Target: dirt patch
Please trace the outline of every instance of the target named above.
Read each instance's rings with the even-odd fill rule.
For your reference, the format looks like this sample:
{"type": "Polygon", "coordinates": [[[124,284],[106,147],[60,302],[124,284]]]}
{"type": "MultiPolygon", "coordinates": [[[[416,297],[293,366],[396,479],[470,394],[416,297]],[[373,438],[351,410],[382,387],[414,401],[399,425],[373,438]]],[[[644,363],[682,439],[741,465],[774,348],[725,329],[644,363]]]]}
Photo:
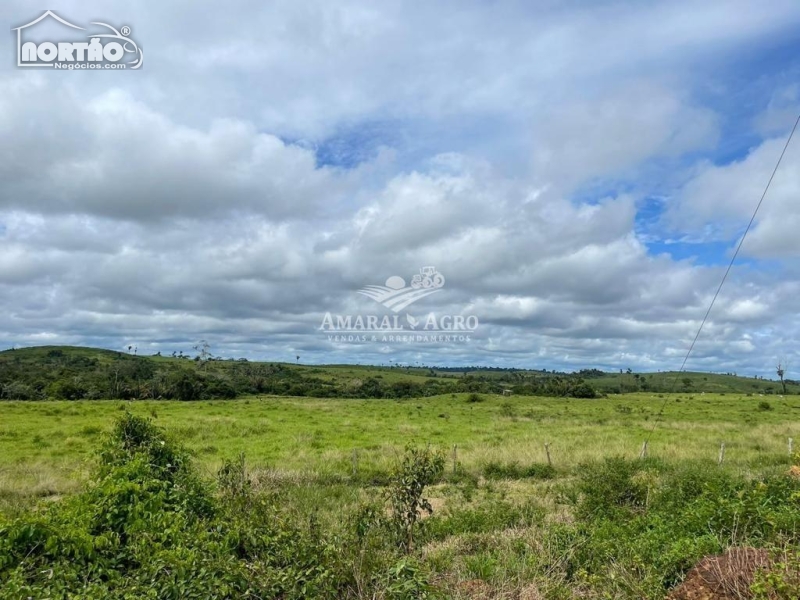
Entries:
{"type": "Polygon", "coordinates": [[[519,596],[519,600],[544,600],[544,597],[541,593],[538,588],[535,584],[529,584],[521,589],[519,596]]]}
{"type": "Polygon", "coordinates": [[[421,516],[422,518],[426,518],[435,514],[440,514],[446,506],[447,501],[443,498],[428,498],[433,512],[429,513],[426,511],[422,511],[421,516]]]}
{"type": "Polygon", "coordinates": [[[751,598],[750,588],[758,571],[769,568],[771,563],[768,552],[762,549],[748,548],[731,548],[722,555],[704,557],[688,574],[683,583],[670,593],[666,600],[745,600],[751,598]]]}
{"type": "Polygon", "coordinates": [[[458,585],[458,591],[466,598],[473,600],[490,600],[492,597],[492,588],[485,582],[479,579],[473,579],[460,582],[458,585]]]}

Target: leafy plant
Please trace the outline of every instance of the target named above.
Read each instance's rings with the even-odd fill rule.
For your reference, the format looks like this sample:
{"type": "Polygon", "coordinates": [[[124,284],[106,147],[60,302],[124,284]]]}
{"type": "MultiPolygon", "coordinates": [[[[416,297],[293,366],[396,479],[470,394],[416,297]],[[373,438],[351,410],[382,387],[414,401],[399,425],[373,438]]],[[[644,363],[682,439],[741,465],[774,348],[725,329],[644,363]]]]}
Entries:
{"type": "Polygon", "coordinates": [[[389,597],[396,600],[431,600],[436,598],[435,589],[431,585],[422,570],[416,562],[407,558],[403,558],[392,567],[389,572],[387,591],[389,597]]]}
{"type": "Polygon", "coordinates": [[[423,496],[426,487],[438,481],[444,472],[445,458],[443,452],[434,452],[428,447],[421,449],[407,447],[401,462],[395,467],[387,493],[391,508],[392,522],[401,546],[406,553],[410,553],[413,549],[414,528],[424,511],[432,515],[433,509],[429,500],[423,496]]]}
{"type": "Polygon", "coordinates": [[[787,547],[774,552],[773,564],[769,569],[757,571],[751,590],[753,594],[753,600],[795,600],[800,597],[800,555],[795,548],[787,547]]]}
{"type": "Polygon", "coordinates": [[[578,487],[581,497],[578,507],[578,513],[584,517],[608,515],[621,510],[639,509],[645,507],[648,491],[647,484],[637,476],[643,469],[643,462],[632,461],[621,458],[609,458],[600,463],[592,463],[582,467],[578,487]]]}
{"type": "Polygon", "coordinates": [[[218,484],[222,492],[227,496],[232,498],[241,499],[246,498],[249,494],[252,486],[252,482],[247,475],[245,465],[245,457],[244,453],[240,453],[236,460],[225,460],[217,473],[218,484]]]}

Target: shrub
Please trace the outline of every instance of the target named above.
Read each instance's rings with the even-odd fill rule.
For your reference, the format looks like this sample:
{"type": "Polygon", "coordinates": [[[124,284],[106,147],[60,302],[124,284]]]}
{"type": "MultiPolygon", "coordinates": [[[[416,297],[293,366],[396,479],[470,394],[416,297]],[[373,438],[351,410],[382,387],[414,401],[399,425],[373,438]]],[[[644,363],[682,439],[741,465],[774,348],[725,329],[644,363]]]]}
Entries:
{"type": "Polygon", "coordinates": [[[438,481],[443,474],[445,462],[444,454],[433,451],[429,448],[419,449],[408,447],[402,460],[394,469],[388,491],[388,498],[391,506],[392,524],[398,536],[398,542],[405,552],[410,553],[413,549],[413,539],[415,526],[422,512],[432,513],[433,509],[428,499],[422,496],[426,487],[438,481]]]}
{"type": "Polygon", "coordinates": [[[38,398],[37,392],[30,386],[20,382],[12,382],[2,386],[0,389],[0,398],[16,400],[32,400],[38,398]]]}
{"type": "Polygon", "coordinates": [[[515,406],[508,402],[504,402],[500,407],[500,415],[504,417],[513,418],[517,417],[517,412],[515,406]]]}
{"type": "Polygon", "coordinates": [[[535,463],[522,467],[516,462],[505,463],[493,462],[488,462],[483,469],[483,474],[486,479],[521,479],[525,478],[550,479],[554,477],[556,473],[555,469],[549,464],[535,463]]]}
{"type": "Polygon", "coordinates": [[[434,589],[428,581],[422,570],[416,562],[408,558],[403,558],[392,567],[389,572],[387,591],[389,597],[396,600],[426,600],[435,598],[434,589]]]}
{"type": "Polygon", "coordinates": [[[198,377],[189,372],[175,373],[170,379],[169,384],[169,397],[185,401],[195,400],[200,398],[202,389],[198,377]]]}
{"type": "Polygon", "coordinates": [[[570,390],[569,395],[576,398],[580,398],[589,399],[596,398],[598,395],[596,390],[588,384],[584,382],[581,382],[576,385],[570,390]]]}
{"type": "Polygon", "coordinates": [[[634,461],[621,458],[609,458],[602,462],[582,466],[578,486],[581,499],[577,508],[580,515],[586,517],[611,516],[621,509],[631,510],[644,507],[648,491],[647,484],[638,476],[642,470],[645,461],[634,461]]]}
{"type": "Polygon", "coordinates": [[[225,496],[235,499],[245,499],[248,497],[252,487],[252,483],[247,475],[245,467],[245,457],[244,453],[240,453],[235,461],[226,459],[218,471],[217,478],[219,487],[225,496]]]}
{"type": "MultiPolygon", "coordinates": [[[[314,527],[298,528],[285,521],[268,501],[253,502],[241,511],[242,503],[220,502],[199,479],[185,451],[145,419],[125,414],[119,419],[101,452],[101,463],[88,490],[0,526],[0,580],[4,597],[115,599],[152,598],[282,598],[289,599],[338,597],[349,581],[336,547],[314,527]]],[[[239,495],[250,493],[242,478],[242,460],[224,465],[221,479],[239,495]]]]}
{"type": "Polygon", "coordinates": [[[773,562],[771,568],[757,571],[751,589],[754,600],[794,600],[800,597],[800,556],[795,548],[784,548],[774,552],[773,562]]]}
{"type": "Polygon", "coordinates": [[[753,480],[727,474],[714,463],[693,463],[671,467],[652,461],[629,461],[614,459],[600,464],[583,466],[576,486],[579,492],[575,494],[578,522],[572,527],[554,528],[547,535],[556,538],[551,542],[563,545],[562,538],[569,540],[569,571],[579,573],[581,580],[605,597],[663,598],[667,590],[680,581],[688,570],[703,556],[719,554],[729,545],[762,547],[776,540],[791,540],[795,545],[800,527],[800,514],[795,507],[800,482],[784,475],[753,480]]]}
{"type": "Polygon", "coordinates": [[[46,392],[48,397],[65,400],[76,400],[84,397],[86,390],[78,382],[70,380],[59,380],[48,385],[46,392]]]}

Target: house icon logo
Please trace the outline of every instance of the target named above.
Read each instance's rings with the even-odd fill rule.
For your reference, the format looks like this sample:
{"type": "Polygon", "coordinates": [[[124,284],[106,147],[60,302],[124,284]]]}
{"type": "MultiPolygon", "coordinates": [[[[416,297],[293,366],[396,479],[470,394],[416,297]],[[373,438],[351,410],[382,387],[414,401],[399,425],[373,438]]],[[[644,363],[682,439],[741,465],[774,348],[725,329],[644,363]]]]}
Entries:
{"type": "Polygon", "coordinates": [[[12,29],[16,34],[16,48],[17,68],[47,68],[71,70],[80,69],[140,69],[143,61],[143,51],[131,37],[131,28],[127,26],[116,28],[106,23],[94,22],[90,24],[105,28],[95,33],[82,33],[89,29],[71,23],[50,10],[46,10],[42,15],[30,22],[12,29]],[[46,18],[63,27],[63,38],[57,40],[33,41],[27,38],[46,18]]]}

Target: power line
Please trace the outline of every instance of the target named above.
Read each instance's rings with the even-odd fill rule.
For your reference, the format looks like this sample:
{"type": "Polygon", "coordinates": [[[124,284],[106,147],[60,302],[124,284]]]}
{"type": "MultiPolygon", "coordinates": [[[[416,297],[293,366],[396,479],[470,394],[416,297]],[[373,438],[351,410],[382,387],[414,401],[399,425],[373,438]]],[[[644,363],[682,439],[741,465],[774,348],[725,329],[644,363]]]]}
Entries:
{"type": "MultiPolygon", "coordinates": [[[[749,222],[739,242],[713,297],[680,367],[673,380],[673,385],[670,393],[674,392],[674,388],[679,375],[683,371],[724,284],[730,272],[748,234],[752,226],[774,178],[783,159],[789,145],[800,122],[800,114],[795,122],[764,190],[757,204],[749,222]]],[[[666,397],[648,435],[648,442],[657,425],[659,419],[662,415],[669,399],[666,397]]]]}

